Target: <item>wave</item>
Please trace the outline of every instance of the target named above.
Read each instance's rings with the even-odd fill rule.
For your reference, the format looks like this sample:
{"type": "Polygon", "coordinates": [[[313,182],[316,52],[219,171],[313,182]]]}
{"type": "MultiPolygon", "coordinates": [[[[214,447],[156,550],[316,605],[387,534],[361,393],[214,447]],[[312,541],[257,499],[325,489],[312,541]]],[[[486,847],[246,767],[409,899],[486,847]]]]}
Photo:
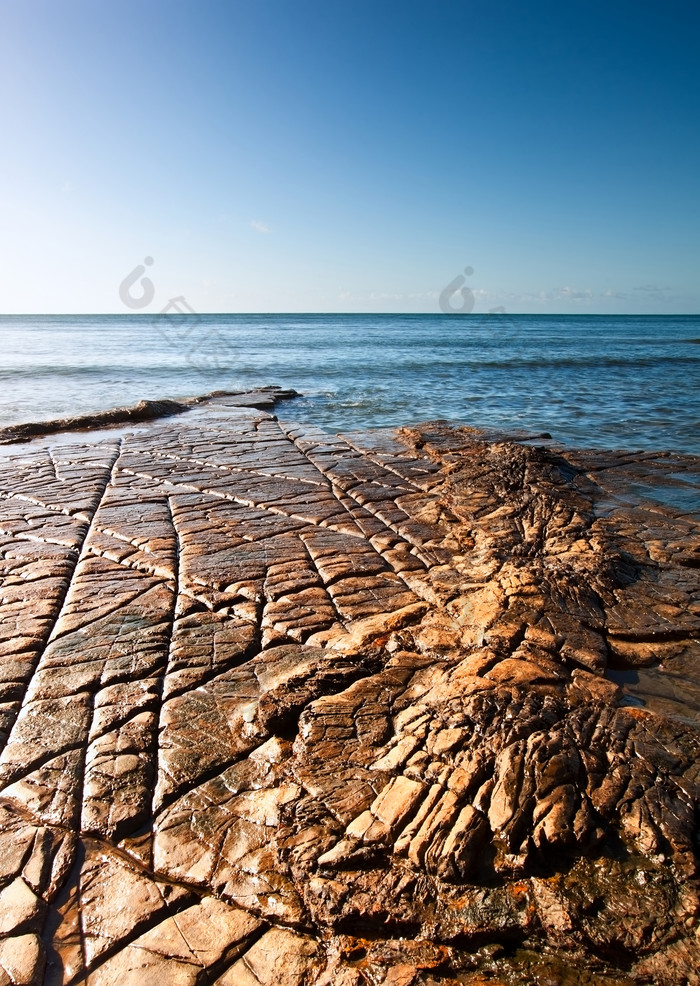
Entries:
{"type": "Polygon", "coordinates": [[[131,366],[127,364],[111,365],[66,365],[60,366],[45,364],[0,368],[0,380],[9,380],[15,378],[27,378],[34,379],[46,377],[84,378],[93,377],[106,380],[111,376],[118,376],[122,382],[125,377],[137,379],[141,377],[170,377],[190,368],[187,363],[166,365],[162,364],[131,366]]]}
{"type": "Polygon", "coordinates": [[[482,366],[488,368],[528,368],[532,367],[543,368],[582,368],[601,369],[614,368],[639,369],[652,368],[656,366],[675,364],[686,365],[690,363],[700,363],[700,356],[677,356],[627,357],[593,356],[588,355],[579,357],[558,357],[546,359],[538,358],[520,358],[496,360],[479,360],[469,364],[477,367],[482,366]]]}
{"type": "MultiPolygon", "coordinates": [[[[700,356],[628,357],[593,356],[543,358],[539,356],[528,357],[470,358],[468,353],[454,353],[448,358],[430,358],[428,376],[444,371],[464,370],[561,369],[593,370],[622,368],[627,370],[648,369],[658,367],[668,368],[674,365],[685,368],[689,364],[700,363],[700,356]]],[[[415,370],[426,374],[426,363],[422,358],[402,359],[400,353],[396,353],[394,361],[378,362],[363,368],[364,373],[384,375],[401,374],[415,370]]],[[[323,367],[324,375],[347,375],[347,365],[353,363],[352,357],[346,357],[343,365],[323,367]]],[[[357,353],[357,362],[366,360],[367,353],[357,353]]],[[[410,356],[421,357],[417,353],[410,356]]]]}

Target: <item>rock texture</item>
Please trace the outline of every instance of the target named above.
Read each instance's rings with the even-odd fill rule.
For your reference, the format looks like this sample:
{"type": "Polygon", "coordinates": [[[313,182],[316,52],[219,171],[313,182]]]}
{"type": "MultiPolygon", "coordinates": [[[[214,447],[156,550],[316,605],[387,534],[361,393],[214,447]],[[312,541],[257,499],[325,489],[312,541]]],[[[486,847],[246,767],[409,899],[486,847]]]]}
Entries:
{"type": "Polygon", "coordinates": [[[494,441],[441,425],[336,439],[229,399],[129,435],[19,447],[0,463],[0,984],[120,986],[452,986],[459,983],[700,983],[698,862],[700,557],[697,460],[669,456],[582,453],[494,441]]]}
{"type": "Polygon", "coordinates": [[[102,428],[125,423],[132,424],[181,414],[202,403],[211,404],[212,398],[233,397],[238,405],[271,410],[279,400],[299,396],[296,391],[283,389],[276,386],[269,386],[249,393],[217,391],[200,397],[193,397],[176,400],[143,400],[135,405],[125,406],[69,417],[39,422],[27,422],[0,428],[0,445],[18,443],[42,436],[63,432],[102,428]]]}

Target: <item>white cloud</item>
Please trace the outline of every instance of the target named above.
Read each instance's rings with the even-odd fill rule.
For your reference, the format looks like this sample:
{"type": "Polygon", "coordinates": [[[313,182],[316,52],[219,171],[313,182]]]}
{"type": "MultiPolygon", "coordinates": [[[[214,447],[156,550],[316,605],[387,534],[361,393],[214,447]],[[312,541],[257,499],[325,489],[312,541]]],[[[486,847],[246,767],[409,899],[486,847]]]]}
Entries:
{"type": "Polygon", "coordinates": [[[583,301],[589,299],[593,296],[593,292],[589,289],[579,290],[574,289],[569,286],[565,286],[558,291],[558,298],[565,299],[576,301],[583,301]]]}
{"type": "Polygon", "coordinates": [[[565,301],[577,303],[582,303],[591,300],[594,296],[593,291],[589,288],[581,290],[575,289],[567,285],[548,291],[542,290],[538,293],[512,294],[507,295],[510,301],[518,303],[535,303],[546,304],[555,303],[559,301],[565,301]]]}
{"type": "Polygon", "coordinates": [[[251,228],[262,234],[266,234],[270,232],[269,227],[264,223],[258,220],[251,220],[249,224],[251,228]]]}
{"type": "Polygon", "coordinates": [[[383,301],[390,300],[395,301],[403,300],[405,296],[401,293],[381,292],[372,291],[369,296],[369,300],[374,301],[383,301]]]}

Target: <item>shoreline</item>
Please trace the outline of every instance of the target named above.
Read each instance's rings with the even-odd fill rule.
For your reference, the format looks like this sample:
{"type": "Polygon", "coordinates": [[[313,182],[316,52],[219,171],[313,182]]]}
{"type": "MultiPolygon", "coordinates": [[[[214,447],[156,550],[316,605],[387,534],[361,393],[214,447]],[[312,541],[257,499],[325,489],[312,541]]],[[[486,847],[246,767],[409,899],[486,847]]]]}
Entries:
{"type": "MultiPolygon", "coordinates": [[[[133,405],[119,406],[80,415],[35,422],[24,422],[0,428],[0,458],[12,456],[17,445],[26,445],[28,449],[36,448],[42,438],[67,444],[74,436],[91,442],[127,435],[128,426],[135,425],[140,432],[169,419],[182,420],[181,416],[187,414],[189,423],[194,424],[199,415],[219,416],[238,406],[273,412],[279,403],[304,397],[299,391],[277,385],[265,385],[249,390],[218,390],[203,394],[177,398],[144,399],[133,405]]],[[[660,467],[650,483],[638,476],[628,484],[627,502],[656,501],[663,506],[700,514],[700,455],[668,449],[641,449],[590,444],[579,445],[563,442],[549,432],[523,429],[474,427],[447,419],[438,419],[409,425],[390,425],[358,429],[354,428],[334,432],[325,428],[319,429],[329,437],[339,435],[395,433],[429,427],[444,428],[465,436],[465,440],[488,443],[505,442],[539,446],[563,453],[627,457],[632,461],[657,462],[660,467]],[[673,463],[680,465],[680,471],[674,472],[673,463]],[[680,476],[685,469],[688,477],[680,476]]],[[[295,419],[289,425],[303,425],[303,421],[295,419]]],[[[622,495],[622,487],[618,485],[617,496],[622,495]]]]}
{"type": "Polygon", "coordinates": [[[18,324],[8,332],[8,364],[3,374],[6,415],[2,425],[81,414],[119,404],[135,405],[144,397],[160,400],[217,389],[242,390],[273,382],[304,392],[289,415],[301,421],[310,420],[330,431],[420,423],[440,417],[463,424],[511,429],[523,425],[537,432],[548,431],[568,446],[670,450],[698,455],[698,352],[689,340],[699,336],[693,320],[669,324],[616,321],[591,324],[584,317],[577,330],[572,323],[512,316],[484,326],[470,318],[425,316],[413,321],[391,316],[379,325],[369,316],[227,316],[222,320],[203,315],[197,334],[145,332],[141,317],[124,313],[117,328],[98,319],[63,317],[51,328],[18,324]]]}
{"type": "Polygon", "coordinates": [[[271,385],[252,391],[229,391],[217,390],[203,395],[177,399],[142,400],[134,405],[120,406],[75,416],[33,422],[19,423],[0,428],[0,445],[14,444],[49,435],[78,432],[93,431],[123,424],[150,422],[184,413],[196,407],[216,399],[233,398],[243,402],[240,406],[247,406],[265,410],[273,408],[277,401],[300,396],[296,391],[271,385]]]}
{"type": "Polygon", "coordinates": [[[523,984],[544,976],[592,984],[675,983],[700,966],[695,814],[700,804],[697,755],[700,750],[700,518],[642,495],[644,490],[697,490],[700,460],[661,453],[605,452],[517,442],[442,423],[337,435],[272,414],[277,390],[250,395],[213,395],[131,434],[82,432],[12,447],[0,462],[3,571],[0,730],[0,896],[8,895],[0,961],[32,955],[34,982],[61,983],[63,965],[101,986],[138,974],[169,980],[183,968],[174,940],[183,935],[213,980],[235,984],[253,967],[266,982],[283,961],[308,986],[357,980],[359,968],[378,981],[399,965],[412,977],[449,972],[462,983],[484,977],[523,984]]]}
{"type": "MultiPolygon", "coordinates": [[[[271,384],[244,390],[216,390],[201,394],[183,397],[145,398],[134,404],[114,406],[77,415],[27,422],[20,422],[0,427],[0,454],[5,446],[31,442],[39,438],[75,434],[91,435],[98,432],[113,433],[121,425],[157,424],[160,420],[178,416],[198,409],[206,411],[208,405],[221,404],[225,407],[246,407],[269,411],[274,410],[279,402],[302,398],[304,394],[292,388],[271,384]]],[[[362,427],[349,425],[335,430],[325,427],[321,429],[328,435],[392,431],[434,425],[449,428],[484,442],[540,443],[548,447],[562,450],[625,454],[640,457],[672,457],[682,460],[697,461],[700,457],[694,453],[666,448],[659,449],[598,444],[593,441],[582,443],[565,442],[548,431],[521,428],[473,426],[451,418],[434,418],[407,424],[384,424],[362,427]]]]}

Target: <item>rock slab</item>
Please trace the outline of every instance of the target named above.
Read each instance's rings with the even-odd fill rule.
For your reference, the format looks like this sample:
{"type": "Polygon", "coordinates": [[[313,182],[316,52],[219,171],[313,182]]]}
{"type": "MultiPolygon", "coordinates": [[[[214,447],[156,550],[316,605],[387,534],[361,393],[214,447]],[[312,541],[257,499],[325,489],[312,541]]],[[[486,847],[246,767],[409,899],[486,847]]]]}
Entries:
{"type": "Polygon", "coordinates": [[[135,432],[19,446],[0,465],[0,984],[219,984],[223,986],[448,986],[459,983],[699,983],[698,872],[700,555],[697,459],[656,454],[572,452],[495,440],[441,425],[336,438],[231,400],[135,432]]]}

